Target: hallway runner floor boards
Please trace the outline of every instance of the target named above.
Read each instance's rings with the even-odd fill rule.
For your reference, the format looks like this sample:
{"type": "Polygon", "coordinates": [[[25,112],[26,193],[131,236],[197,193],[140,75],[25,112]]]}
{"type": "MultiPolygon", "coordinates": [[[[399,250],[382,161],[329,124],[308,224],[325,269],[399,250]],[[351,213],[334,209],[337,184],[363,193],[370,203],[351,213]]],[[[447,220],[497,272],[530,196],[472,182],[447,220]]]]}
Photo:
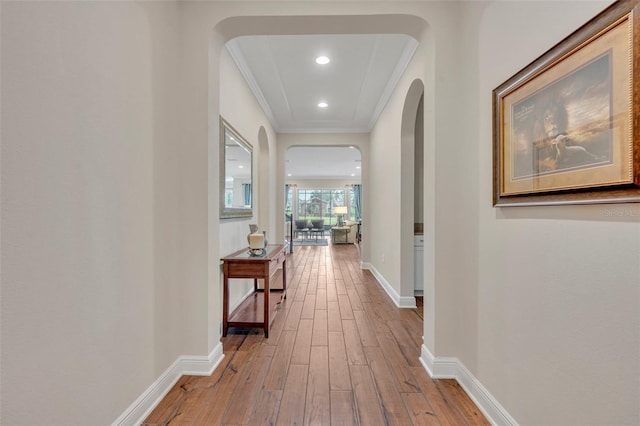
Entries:
{"type": "MultiPolygon", "coordinates": [[[[287,256],[288,294],[273,322],[269,338],[265,340],[261,329],[230,329],[228,336],[222,339],[225,357],[211,376],[183,376],[142,424],[149,425],[282,425],[305,424],[331,425],[485,425],[489,423],[455,380],[432,380],[419,362],[423,331],[422,314],[415,309],[400,309],[395,306],[369,271],[361,270],[358,247],[354,245],[301,246],[287,256]]],[[[274,284],[282,277],[278,271],[274,284]]]]}

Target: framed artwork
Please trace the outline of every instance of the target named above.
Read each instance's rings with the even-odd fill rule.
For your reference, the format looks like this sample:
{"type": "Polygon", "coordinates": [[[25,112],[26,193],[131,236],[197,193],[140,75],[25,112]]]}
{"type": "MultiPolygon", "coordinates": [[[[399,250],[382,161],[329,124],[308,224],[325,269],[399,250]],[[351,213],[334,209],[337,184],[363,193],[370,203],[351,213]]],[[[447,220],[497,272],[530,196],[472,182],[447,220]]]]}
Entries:
{"type": "Polygon", "coordinates": [[[639,0],[615,3],[508,80],[493,91],[493,120],[494,206],[509,206],[590,203],[640,202],[640,13],[639,0]]]}

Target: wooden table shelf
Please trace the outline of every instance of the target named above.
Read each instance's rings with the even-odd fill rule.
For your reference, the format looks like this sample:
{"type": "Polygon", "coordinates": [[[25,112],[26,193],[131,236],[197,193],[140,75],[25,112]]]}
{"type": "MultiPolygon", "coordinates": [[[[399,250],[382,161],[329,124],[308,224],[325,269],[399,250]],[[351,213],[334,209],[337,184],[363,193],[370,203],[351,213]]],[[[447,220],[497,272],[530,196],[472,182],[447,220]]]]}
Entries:
{"type": "Polygon", "coordinates": [[[223,282],[223,336],[227,335],[228,327],[263,327],[267,339],[271,321],[278,305],[286,296],[286,244],[267,245],[266,251],[267,253],[264,257],[250,256],[247,247],[221,259],[223,266],[224,277],[223,282]],[[250,295],[230,314],[229,309],[229,279],[237,279],[235,278],[254,279],[254,292],[250,295]],[[270,289],[270,279],[282,264],[282,289],[270,289]],[[258,279],[264,279],[264,289],[258,289],[258,279]],[[272,297],[271,292],[278,292],[280,297],[272,297]]]}

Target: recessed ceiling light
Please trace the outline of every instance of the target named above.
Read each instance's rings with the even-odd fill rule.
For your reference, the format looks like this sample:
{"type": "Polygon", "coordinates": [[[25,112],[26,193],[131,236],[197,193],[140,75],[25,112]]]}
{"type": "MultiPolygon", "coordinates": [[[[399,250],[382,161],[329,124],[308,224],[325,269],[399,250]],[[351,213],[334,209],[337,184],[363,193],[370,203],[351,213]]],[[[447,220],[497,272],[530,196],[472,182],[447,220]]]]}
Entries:
{"type": "Polygon", "coordinates": [[[316,64],[325,65],[329,63],[330,61],[330,59],[326,56],[320,56],[315,59],[316,64]]]}
{"type": "Polygon", "coordinates": [[[237,167],[242,169],[244,166],[242,165],[240,165],[237,167]]]}
{"type": "Polygon", "coordinates": [[[352,177],[356,175],[352,173],[351,175],[352,177]]]}
{"type": "Polygon", "coordinates": [[[360,166],[355,167],[358,169],[359,169],[362,167],[360,166]]]}
{"type": "Polygon", "coordinates": [[[287,176],[290,177],[293,175],[290,173],[288,173],[287,176]]]}
{"type": "Polygon", "coordinates": [[[319,102],[317,106],[321,108],[325,108],[329,106],[328,105],[326,102],[319,102]]]}

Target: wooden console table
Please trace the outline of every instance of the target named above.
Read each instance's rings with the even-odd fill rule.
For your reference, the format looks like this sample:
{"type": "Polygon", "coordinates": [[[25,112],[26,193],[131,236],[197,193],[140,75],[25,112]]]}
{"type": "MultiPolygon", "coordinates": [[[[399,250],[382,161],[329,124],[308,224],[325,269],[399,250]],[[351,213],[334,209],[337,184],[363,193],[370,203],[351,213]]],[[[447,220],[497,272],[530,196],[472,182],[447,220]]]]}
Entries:
{"type": "Polygon", "coordinates": [[[263,327],[265,338],[268,338],[270,319],[270,313],[286,296],[286,244],[267,245],[265,257],[251,256],[247,248],[240,250],[221,259],[224,273],[223,286],[223,336],[227,335],[228,327],[263,327]],[[247,297],[233,313],[229,314],[229,279],[238,279],[236,278],[254,279],[254,293],[247,297]],[[271,290],[269,281],[277,270],[282,263],[282,280],[283,286],[282,290],[271,290]],[[270,300],[271,291],[281,291],[280,298],[270,300]],[[264,279],[264,289],[258,289],[258,279],[264,279]]]}

